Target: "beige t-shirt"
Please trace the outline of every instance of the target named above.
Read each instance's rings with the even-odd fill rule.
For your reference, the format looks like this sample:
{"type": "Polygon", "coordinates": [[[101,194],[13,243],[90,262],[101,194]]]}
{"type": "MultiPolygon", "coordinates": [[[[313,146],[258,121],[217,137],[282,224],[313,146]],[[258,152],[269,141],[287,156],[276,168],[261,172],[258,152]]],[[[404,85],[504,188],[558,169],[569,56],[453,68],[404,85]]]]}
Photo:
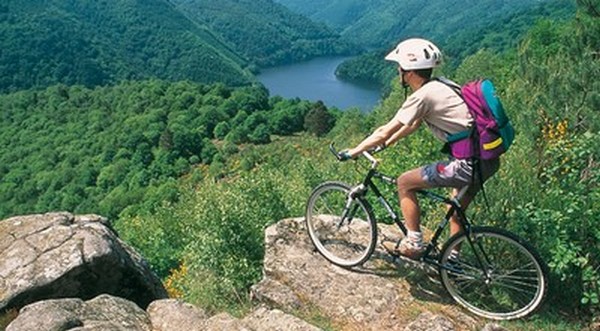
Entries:
{"type": "Polygon", "coordinates": [[[437,138],[445,142],[448,134],[453,134],[467,130],[472,122],[472,118],[462,98],[448,86],[438,81],[432,81],[427,83],[408,97],[402,106],[395,115],[394,119],[405,125],[410,125],[416,120],[421,119],[426,123],[437,138]]]}

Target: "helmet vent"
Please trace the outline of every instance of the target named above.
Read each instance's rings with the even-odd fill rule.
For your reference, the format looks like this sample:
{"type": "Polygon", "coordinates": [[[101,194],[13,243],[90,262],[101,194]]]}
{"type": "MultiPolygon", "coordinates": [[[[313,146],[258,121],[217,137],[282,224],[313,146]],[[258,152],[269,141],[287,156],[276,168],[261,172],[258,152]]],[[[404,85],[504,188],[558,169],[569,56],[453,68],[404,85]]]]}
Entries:
{"type": "Polygon", "coordinates": [[[431,55],[427,49],[423,49],[424,51],[425,57],[426,59],[430,59],[431,57],[431,55]]]}

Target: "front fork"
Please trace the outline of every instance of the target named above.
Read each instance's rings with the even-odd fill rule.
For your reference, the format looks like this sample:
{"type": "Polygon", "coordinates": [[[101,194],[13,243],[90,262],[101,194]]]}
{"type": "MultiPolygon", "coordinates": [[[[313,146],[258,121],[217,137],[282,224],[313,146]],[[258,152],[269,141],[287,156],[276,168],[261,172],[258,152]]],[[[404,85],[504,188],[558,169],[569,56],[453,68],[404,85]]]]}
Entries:
{"type": "Polygon", "coordinates": [[[338,230],[347,220],[347,224],[350,224],[359,206],[354,201],[365,194],[368,188],[363,184],[359,184],[351,189],[348,194],[346,202],[340,221],[337,226],[338,230]]]}

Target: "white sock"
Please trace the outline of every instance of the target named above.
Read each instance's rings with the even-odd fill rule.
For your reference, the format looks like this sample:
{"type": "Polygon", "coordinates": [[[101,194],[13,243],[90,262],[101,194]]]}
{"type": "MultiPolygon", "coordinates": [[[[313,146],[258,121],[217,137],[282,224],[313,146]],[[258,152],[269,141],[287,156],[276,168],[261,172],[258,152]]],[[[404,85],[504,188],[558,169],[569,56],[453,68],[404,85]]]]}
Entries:
{"type": "Polygon", "coordinates": [[[414,245],[419,247],[423,245],[423,237],[422,232],[418,231],[414,231],[408,230],[407,237],[410,242],[414,245]]]}
{"type": "Polygon", "coordinates": [[[458,260],[460,252],[458,250],[454,249],[453,249],[449,255],[448,259],[450,260],[454,260],[454,261],[458,260]]]}

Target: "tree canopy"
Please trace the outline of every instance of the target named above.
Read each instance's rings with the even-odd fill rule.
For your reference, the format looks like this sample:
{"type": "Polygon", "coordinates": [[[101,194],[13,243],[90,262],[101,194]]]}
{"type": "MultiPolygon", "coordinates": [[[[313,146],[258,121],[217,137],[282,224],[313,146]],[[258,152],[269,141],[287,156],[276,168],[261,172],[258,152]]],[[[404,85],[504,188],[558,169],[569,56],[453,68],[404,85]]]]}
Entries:
{"type": "Polygon", "coordinates": [[[77,212],[92,212],[115,217],[125,208],[140,204],[151,205],[176,198],[166,189],[173,185],[175,179],[189,173],[196,166],[222,160],[229,153],[223,141],[235,144],[268,143],[272,134],[289,135],[303,131],[306,114],[315,107],[326,113],[327,109],[322,105],[299,100],[269,99],[268,92],[260,86],[233,88],[220,84],[207,85],[189,82],[172,83],[157,80],[124,83],[114,86],[91,89],[79,86],[56,85],[42,91],[23,91],[0,96],[0,104],[3,110],[0,120],[0,175],[2,179],[0,186],[0,217],[24,213],[66,210],[77,212]]]}

